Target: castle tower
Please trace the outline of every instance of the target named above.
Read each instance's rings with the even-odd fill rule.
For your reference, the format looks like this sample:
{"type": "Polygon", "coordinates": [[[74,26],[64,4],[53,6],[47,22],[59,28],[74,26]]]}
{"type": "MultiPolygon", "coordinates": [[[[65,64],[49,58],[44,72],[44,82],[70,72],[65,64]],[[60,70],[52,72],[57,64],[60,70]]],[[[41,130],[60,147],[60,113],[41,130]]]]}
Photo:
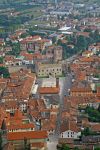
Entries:
{"type": "Polygon", "coordinates": [[[54,52],[54,62],[58,62],[62,60],[62,53],[63,51],[61,46],[57,46],[59,47],[55,47],[54,52]]]}

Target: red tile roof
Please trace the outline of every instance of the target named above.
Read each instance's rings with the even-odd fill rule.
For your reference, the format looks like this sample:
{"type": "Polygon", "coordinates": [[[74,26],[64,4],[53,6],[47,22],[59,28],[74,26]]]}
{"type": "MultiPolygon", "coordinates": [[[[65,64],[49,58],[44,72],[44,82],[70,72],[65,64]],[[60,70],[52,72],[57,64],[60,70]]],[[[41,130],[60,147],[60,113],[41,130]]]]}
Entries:
{"type": "Polygon", "coordinates": [[[96,132],[100,132],[100,123],[96,123],[98,124],[91,124],[91,130],[96,132]]]}
{"type": "Polygon", "coordinates": [[[42,87],[40,88],[39,89],[39,93],[42,94],[58,94],[59,92],[59,87],[42,87]]]}
{"type": "Polygon", "coordinates": [[[31,74],[32,75],[28,75],[26,80],[25,80],[22,88],[21,95],[23,98],[29,98],[29,94],[30,96],[32,86],[35,79],[35,74],[34,76],[31,74]]]}
{"type": "Polygon", "coordinates": [[[38,36],[33,36],[27,37],[20,41],[22,44],[30,42],[34,42],[42,40],[41,39],[41,37],[37,35],[38,36]]]}
{"type": "Polygon", "coordinates": [[[4,67],[4,64],[0,64],[0,67],[4,67]]]}
{"type": "Polygon", "coordinates": [[[47,131],[31,131],[29,132],[20,132],[22,133],[18,132],[14,133],[15,132],[11,133],[7,133],[7,137],[8,141],[20,140],[24,140],[24,138],[31,139],[44,139],[48,138],[47,131]]]}
{"type": "Polygon", "coordinates": [[[91,88],[87,87],[82,88],[84,87],[72,87],[71,90],[71,92],[91,92],[92,94],[92,92],[91,88]]]}
{"type": "Polygon", "coordinates": [[[12,61],[13,62],[15,58],[16,57],[9,55],[11,56],[8,55],[6,56],[5,57],[5,62],[6,62],[12,61]]]}
{"type": "Polygon", "coordinates": [[[9,130],[14,130],[17,129],[15,130],[22,129],[28,129],[36,127],[33,125],[35,124],[30,123],[26,123],[28,124],[24,124],[12,125],[8,125],[7,128],[9,130]]]}
{"type": "Polygon", "coordinates": [[[69,130],[76,132],[79,132],[80,130],[77,125],[75,121],[72,121],[68,120],[67,122],[63,122],[61,126],[61,130],[60,128],[61,133],[69,130]]]}
{"type": "Polygon", "coordinates": [[[89,63],[94,61],[94,58],[92,57],[84,57],[80,59],[80,62],[84,62],[89,63]]]}
{"type": "Polygon", "coordinates": [[[78,31],[77,36],[81,36],[80,35],[82,36],[89,37],[89,32],[79,32],[78,31]]]}
{"type": "Polygon", "coordinates": [[[22,51],[20,54],[20,56],[24,56],[26,60],[31,60],[29,61],[33,60],[33,54],[28,54],[30,53],[24,52],[22,51]]]}

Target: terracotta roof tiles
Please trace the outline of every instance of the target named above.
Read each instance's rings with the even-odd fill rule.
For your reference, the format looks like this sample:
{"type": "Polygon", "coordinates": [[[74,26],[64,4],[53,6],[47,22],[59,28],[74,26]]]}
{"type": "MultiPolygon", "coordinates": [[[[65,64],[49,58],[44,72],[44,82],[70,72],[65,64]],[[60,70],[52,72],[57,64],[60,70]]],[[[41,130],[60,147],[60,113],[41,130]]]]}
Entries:
{"type": "Polygon", "coordinates": [[[20,132],[22,133],[18,132],[14,133],[15,132],[11,133],[7,133],[7,137],[8,141],[20,140],[24,140],[24,138],[31,139],[44,139],[48,138],[47,131],[30,131],[28,132],[20,132]]]}
{"type": "Polygon", "coordinates": [[[59,92],[59,88],[57,87],[43,87],[39,88],[39,93],[42,94],[58,94],[59,92]]]}

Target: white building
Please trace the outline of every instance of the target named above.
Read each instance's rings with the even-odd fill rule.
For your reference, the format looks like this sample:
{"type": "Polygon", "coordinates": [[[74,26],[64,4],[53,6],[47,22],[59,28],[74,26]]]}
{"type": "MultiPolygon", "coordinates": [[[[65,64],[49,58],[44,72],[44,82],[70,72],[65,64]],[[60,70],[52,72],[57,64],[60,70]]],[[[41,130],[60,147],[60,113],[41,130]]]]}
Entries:
{"type": "Polygon", "coordinates": [[[81,133],[76,124],[76,122],[68,121],[66,125],[66,129],[63,131],[61,131],[60,138],[69,138],[78,139],[81,134],[81,133]]]}

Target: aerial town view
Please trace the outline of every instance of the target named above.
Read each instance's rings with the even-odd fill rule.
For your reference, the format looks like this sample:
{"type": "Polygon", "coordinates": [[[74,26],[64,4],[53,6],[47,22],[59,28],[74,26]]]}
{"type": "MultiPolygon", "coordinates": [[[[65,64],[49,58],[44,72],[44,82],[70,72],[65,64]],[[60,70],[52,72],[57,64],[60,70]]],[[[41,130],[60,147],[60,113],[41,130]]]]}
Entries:
{"type": "Polygon", "coordinates": [[[100,150],[100,0],[0,0],[0,150],[100,150]]]}

